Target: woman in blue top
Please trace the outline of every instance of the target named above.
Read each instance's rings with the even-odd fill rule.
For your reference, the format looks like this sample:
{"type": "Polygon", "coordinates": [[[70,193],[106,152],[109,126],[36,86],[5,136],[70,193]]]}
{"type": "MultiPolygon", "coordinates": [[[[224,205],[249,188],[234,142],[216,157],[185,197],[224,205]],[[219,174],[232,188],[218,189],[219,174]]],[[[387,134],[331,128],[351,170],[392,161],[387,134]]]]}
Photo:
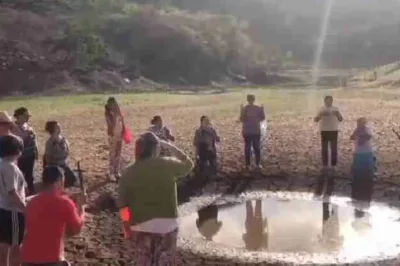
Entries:
{"type": "Polygon", "coordinates": [[[373,183],[375,168],[375,159],[371,143],[372,134],[370,130],[367,125],[367,121],[365,117],[362,117],[357,120],[357,126],[350,138],[355,144],[352,166],[353,181],[352,188],[352,197],[355,202],[363,203],[363,206],[360,206],[361,208],[368,207],[372,197],[373,183]]]}

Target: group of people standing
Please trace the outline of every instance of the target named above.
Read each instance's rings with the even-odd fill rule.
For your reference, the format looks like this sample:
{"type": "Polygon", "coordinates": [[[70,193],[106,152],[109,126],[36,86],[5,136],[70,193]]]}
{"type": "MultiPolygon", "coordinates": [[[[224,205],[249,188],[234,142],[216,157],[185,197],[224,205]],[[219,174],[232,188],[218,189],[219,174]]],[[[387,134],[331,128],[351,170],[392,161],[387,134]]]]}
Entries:
{"type": "MultiPolygon", "coordinates": [[[[21,261],[27,265],[64,265],[63,240],[64,236],[79,233],[83,225],[85,196],[80,194],[75,203],[62,192],[64,187],[76,184],[76,177],[68,165],[69,149],[68,141],[61,134],[61,125],[56,121],[48,121],[44,128],[49,134],[43,157],[44,167],[42,176],[43,190],[26,204],[24,184],[27,183],[29,195],[35,194],[33,179],[33,167],[39,156],[35,131],[29,124],[30,113],[27,108],[22,107],[14,111],[15,121],[5,112],[0,113],[0,265],[18,265],[21,261]]],[[[195,132],[193,142],[196,152],[196,162],[173,144],[175,138],[160,116],[154,116],[148,131],[140,135],[135,142],[135,161],[121,173],[121,156],[123,143],[130,143],[134,138],[126,125],[121,109],[115,98],[110,97],[105,106],[105,117],[110,150],[108,176],[111,181],[118,180],[119,207],[129,213],[128,227],[131,234],[127,234],[134,243],[138,265],[174,265],[178,227],[176,182],[190,173],[196,164],[201,171],[210,168],[212,174],[217,172],[217,151],[216,146],[221,140],[209,117],[203,115],[200,119],[200,126],[195,132]]],[[[245,166],[248,170],[251,165],[251,150],[254,152],[256,169],[261,169],[261,141],[262,131],[261,124],[265,119],[264,108],[255,104],[255,95],[247,95],[247,106],[241,106],[239,120],[242,124],[242,133],[244,141],[245,166]]],[[[333,105],[333,97],[327,96],[324,100],[324,106],[318,113],[314,121],[320,123],[322,152],[322,162],[325,170],[334,169],[337,164],[339,125],[343,118],[338,108],[333,105]],[[329,147],[331,157],[329,169],[329,147]]],[[[352,171],[354,175],[353,192],[365,190],[366,179],[373,178],[375,159],[370,142],[372,136],[365,118],[360,118],[351,137],[355,142],[355,148],[352,171]]],[[[366,197],[356,196],[361,200],[366,197]]]]}
{"type": "MultiPolygon", "coordinates": [[[[109,141],[109,148],[110,154],[108,175],[110,180],[114,181],[119,179],[121,175],[121,155],[123,142],[128,143],[132,140],[129,130],[124,123],[124,117],[117,101],[114,97],[110,97],[105,106],[105,116],[109,141]]],[[[255,104],[255,95],[248,95],[247,100],[248,104],[241,107],[239,120],[242,124],[242,132],[244,140],[245,153],[244,153],[246,169],[250,169],[251,163],[251,155],[253,150],[255,158],[255,165],[257,169],[261,169],[261,124],[265,119],[265,115],[264,108],[255,104]]],[[[194,134],[193,145],[196,151],[196,164],[201,172],[208,169],[215,174],[217,171],[217,150],[216,146],[221,140],[209,117],[204,115],[200,117],[200,123],[199,127],[194,134]]],[[[148,131],[153,133],[159,139],[168,142],[174,142],[175,138],[169,128],[163,124],[162,116],[156,115],[151,119],[148,131]]],[[[161,156],[168,156],[167,151],[163,149],[159,152],[161,156]]]]}
{"type": "MultiPolygon", "coordinates": [[[[119,183],[119,208],[129,211],[128,227],[131,231],[139,265],[174,265],[176,246],[176,239],[178,228],[177,213],[176,181],[187,175],[195,165],[187,155],[171,143],[175,139],[168,128],[163,127],[161,117],[157,116],[152,119],[152,126],[136,140],[136,161],[126,169],[119,183]]],[[[359,118],[351,138],[355,143],[352,171],[354,177],[353,188],[354,200],[371,201],[364,192],[366,184],[372,184],[375,168],[375,158],[370,141],[372,137],[371,132],[368,127],[366,118],[359,118]]],[[[326,173],[334,172],[338,159],[338,149],[339,123],[344,120],[339,109],[333,105],[333,96],[325,96],[324,105],[313,120],[320,125],[322,162],[323,166],[324,178],[326,173]]],[[[255,105],[255,95],[247,95],[248,105],[241,107],[240,120],[243,126],[242,131],[244,140],[246,169],[250,167],[251,149],[254,150],[256,167],[261,168],[261,128],[260,123],[266,119],[263,107],[255,105]]],[[[204,116],[200,118],[200,127],[196,130],[193,144],[196,147],[200,168],[207,164],[215,169],[217,156],[214,144],[221,140],[208,117],[204,116]]]]}
{"type": "MultiPolygon", "coordinates": [[[[353,157],[351,169],[353,178],[352,183],[352,197],[355,202],[361,202],[365,205],[361,207],[368,207],[371,200],[377,162],[371,142],[372,138],[372,133],[368,125],[367,119],[364,116],[357,119],[355,128],[349,138],[354,142],[353,157]]],[[[339,109],[333,105],[333,96],[326,96],[324,99],[324,105],[319,111],[314,119],[320,125],[322,162],[323,166],[323,174],[320,179],[316,190],[316,195],[319,196],[323,193],[323,187],[327,181],[327,188],[326,195],[330,195],[333,189],[333,177],[332,172],[334,172],[338,161],[338,147],[339,123],[343,121],[343,117],[339,109]]]]}
{"type": "Polygon", "coordinates": [[[84,219],[84,213],[85,195],[76,195],[74,203],[63,191],[65,187],[76,185],[77,181],[75,174],[68,165],[69,151],[68,141],[61,134],[61,125],[56,121],[48,121],[44,128],[49,135],[43,156],[42,188],[40,193],[36,194],[34,182],[34,166],[39,157],[36,133],[29,123],[30,115],[28,108],[22,107],[15,110],[14,115],[15,120],[4,111],[0,113],[0,265],[9,266],[39,266],[59,266],[70,265],[65,261],[63,242],[65,235],[71,235],[78,234],[82,228],[84,219]],[[25,183],[28,187],[25,192],[25,183]],[[28,198],[27,194],[33,197],[28,198]]]}

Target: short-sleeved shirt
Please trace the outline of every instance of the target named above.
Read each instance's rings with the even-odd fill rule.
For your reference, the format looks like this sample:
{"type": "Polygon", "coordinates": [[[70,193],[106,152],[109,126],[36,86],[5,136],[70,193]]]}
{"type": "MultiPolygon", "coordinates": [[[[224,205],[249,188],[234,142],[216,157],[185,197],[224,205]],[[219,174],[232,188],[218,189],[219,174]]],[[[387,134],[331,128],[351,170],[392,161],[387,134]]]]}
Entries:
{"type": "Polygon", "coordinates": [[[44,191],[31,199],[27,204],[25,221],[26,229],[26,233],[21,248],[21,257],[23,262],[30,263],[48,263],[60,261],[64,259],[64,240],[66,232],[76,232],[81,230],[84,222],[83,218],[79,215],[74,203],[68,196],[56,191],[44,191]]]}
{"type": "Polygon", "coordinates": [[[263,107],[254,105],[247,105],[242,109],[241,114],[241,120],[243,124],[243,128],[242,131],[243,135],[261,135],[261,130],[260,123],[265,120],[265,113],[263,107]]]}
{"type": "Polygon", "coordinates": [[[328,107],[325,106],[320,109],[319,114],[320,114],[323,112],[328,112],[331,114],[329,115],[321,116],[321,119],[319,123],[320,127],[320,131],[338,131],[339,129],[339,121],[337,117],[334,113],[334,112],[338,112],[340,110],[338,108],[334,106],[328,107]]]}
{"type": "Polygon", "coordinates": [[[24,177],[22,173],[18,167],[15,162],[8,161],[3,159],[4,160],[0,160],[0,208],[7,210],[13,211],[17,211],[22,212],[18,207],[14,205],[12,199],[11,201],[10,192],[15,191],[20,197],[25,202],[25,182],[24,177]]]}
{"type": "Polygon", "coordinates": [[[22,139],[24,145],[24,149],[23,153],[21,157],[26,157],[35,156],[36,154],[36,134],[34,130],[28,123],[24,123],[23,125],[16,125],[13,129],[13,133],[22,139]]]}

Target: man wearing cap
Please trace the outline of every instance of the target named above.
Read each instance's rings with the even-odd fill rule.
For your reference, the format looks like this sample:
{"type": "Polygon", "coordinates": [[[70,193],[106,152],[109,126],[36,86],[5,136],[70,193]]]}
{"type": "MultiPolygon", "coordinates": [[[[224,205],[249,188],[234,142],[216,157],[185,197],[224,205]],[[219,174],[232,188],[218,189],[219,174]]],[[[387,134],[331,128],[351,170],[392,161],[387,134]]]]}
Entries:
{"type": "Polygon", "coordinates": [[[12,129],[15,125],[12,118],[8,113],[7,111],[0,111],[0,137],[6,136],[8,135],[16,137],[16,138],[22,142],[22,139],[11,132],[12,129]]]}

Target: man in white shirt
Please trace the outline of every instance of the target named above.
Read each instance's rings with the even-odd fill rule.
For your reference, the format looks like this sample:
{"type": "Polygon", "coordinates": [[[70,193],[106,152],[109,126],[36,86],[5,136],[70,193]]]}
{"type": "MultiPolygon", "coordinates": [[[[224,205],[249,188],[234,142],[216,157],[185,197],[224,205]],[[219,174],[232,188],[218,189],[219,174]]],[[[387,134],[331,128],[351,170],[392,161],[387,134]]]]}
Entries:
{"type": "Polygon", "coordinates": [[[339,122],[343,122],[343,118],[338,108],[333,105],[333,96],[326,96],[324,99],[325,106],[321,108],[317,115],[314,119],[315,122],[319,123],[320,127],[321,136],[322,156],[322,163],[325,170],[328,166],[328,146],[330,146],[331,156],[331,164],[330,166],[334,169],[337,163],[338,137],[339,126],[339,122]]]}

